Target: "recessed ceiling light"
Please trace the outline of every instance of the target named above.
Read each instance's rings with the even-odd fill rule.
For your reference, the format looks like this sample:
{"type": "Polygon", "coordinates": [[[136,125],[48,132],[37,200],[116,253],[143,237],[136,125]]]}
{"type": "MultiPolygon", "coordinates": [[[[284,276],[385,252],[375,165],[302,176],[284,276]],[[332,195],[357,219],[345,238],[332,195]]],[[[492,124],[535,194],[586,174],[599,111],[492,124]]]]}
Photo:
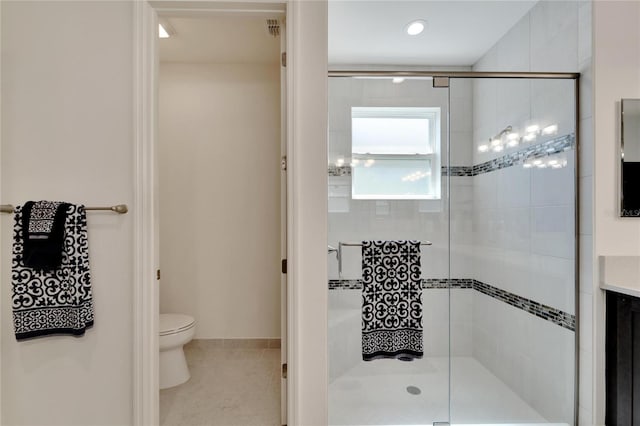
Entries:
{"type": "Polygon", "coordinates": [[[169,38],[170,36],[168,32],[165,29],[162,24],[158,24],[159,28],[159,38],[169,38]]]}
{"type": "Polygon", "coordinates": [[[408,35],[417,35],[421,33],[422,33],[425,28],[426,22],[423,20],[417,20],[410,22],[405,29],[408,35]]]}

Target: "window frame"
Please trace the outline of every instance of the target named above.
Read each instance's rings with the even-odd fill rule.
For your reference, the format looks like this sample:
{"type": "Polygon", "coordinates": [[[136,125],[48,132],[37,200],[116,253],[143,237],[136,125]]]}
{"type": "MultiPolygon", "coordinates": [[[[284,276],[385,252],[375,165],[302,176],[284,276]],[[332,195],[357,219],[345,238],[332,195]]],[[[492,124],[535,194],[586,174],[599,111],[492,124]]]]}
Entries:
{"type": "Polygon", "coordinates": [[[442,116],[440,107],[351,107],[351,126],[354,118],[406,118],[427,119],[429,128],[429,140],[426,141],[428,153],[423,154],[415,153],[411,154],[387,153],[370,153],[354,152],[353,138],[353,126],[351,134],[351,147],[352,169],[351,195],[352,199],[365,200],[441,200],[441,122],[442,116]],[[359,163],[364,162],[368,159],[379,160],[430,160],[430,169],[429,189],[427,194],[421,195],[387,194],[355,194],[355,180],[356,168],[361,166],[353,165],[355,159],[359,163]]]}

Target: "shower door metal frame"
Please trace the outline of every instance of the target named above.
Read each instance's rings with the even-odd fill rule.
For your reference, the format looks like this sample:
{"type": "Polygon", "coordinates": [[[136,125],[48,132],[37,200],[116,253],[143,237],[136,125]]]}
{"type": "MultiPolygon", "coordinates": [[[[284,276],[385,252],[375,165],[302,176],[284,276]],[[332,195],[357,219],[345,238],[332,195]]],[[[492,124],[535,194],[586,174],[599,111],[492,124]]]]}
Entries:
{"type": "MultiPolygon", "coordinates": [[[[575,354],[574,375],[574,425],[578,426],[579,416],[579,355],[580,305],[579,301],[580,277],[579,262],[580,258],[579,239],[580,232],[579,217],[579,186],[580,164],[579,160],[580,144],[579,119],[580,115],[580,94],[579,89],[580,73],[564,72],[498,72],[452,71],[406,70],[328,70],[328,77],[355,77],[364,78],[368,77],[381,78],[405,77],[410,78],[434,78],[434,88],[436,79],[453,79],[457,78],[480,79],[533,79],[574,80],[574,128],[575,138],[574,161],[575,166],[574,175],[574,263],[575,288],[574,292],[575,308],[575,345],[574,350],[575,354]]],[[[450,87],[439,84],[437,87],[450,87]]]]}

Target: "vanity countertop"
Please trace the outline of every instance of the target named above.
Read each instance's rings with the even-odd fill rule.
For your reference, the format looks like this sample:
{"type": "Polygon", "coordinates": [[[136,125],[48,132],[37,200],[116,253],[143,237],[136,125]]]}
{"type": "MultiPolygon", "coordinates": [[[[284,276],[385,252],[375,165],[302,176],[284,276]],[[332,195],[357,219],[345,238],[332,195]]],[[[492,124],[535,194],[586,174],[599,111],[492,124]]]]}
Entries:
{"type": "Polygon", "coordinates": [[[600,256],[600,269],[601,273],[600,284],[600,289],[612,291],[640,298],[640,256],[600,256]]]}

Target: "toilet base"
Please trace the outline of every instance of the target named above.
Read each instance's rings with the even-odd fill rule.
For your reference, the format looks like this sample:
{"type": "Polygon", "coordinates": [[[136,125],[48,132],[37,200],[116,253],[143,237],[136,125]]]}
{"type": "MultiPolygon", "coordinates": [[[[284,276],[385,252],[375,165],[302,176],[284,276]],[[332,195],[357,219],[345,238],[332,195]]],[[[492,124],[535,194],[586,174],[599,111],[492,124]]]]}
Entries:
{"type": "Polygon", "coordinates": [[[160,389],[165,389],[182,384],[189,380],[190,375],[184,353],[183,346],[178,346],[178,347],[160,352],[159,356],[160,374],[159,381],[160,389]]]}

